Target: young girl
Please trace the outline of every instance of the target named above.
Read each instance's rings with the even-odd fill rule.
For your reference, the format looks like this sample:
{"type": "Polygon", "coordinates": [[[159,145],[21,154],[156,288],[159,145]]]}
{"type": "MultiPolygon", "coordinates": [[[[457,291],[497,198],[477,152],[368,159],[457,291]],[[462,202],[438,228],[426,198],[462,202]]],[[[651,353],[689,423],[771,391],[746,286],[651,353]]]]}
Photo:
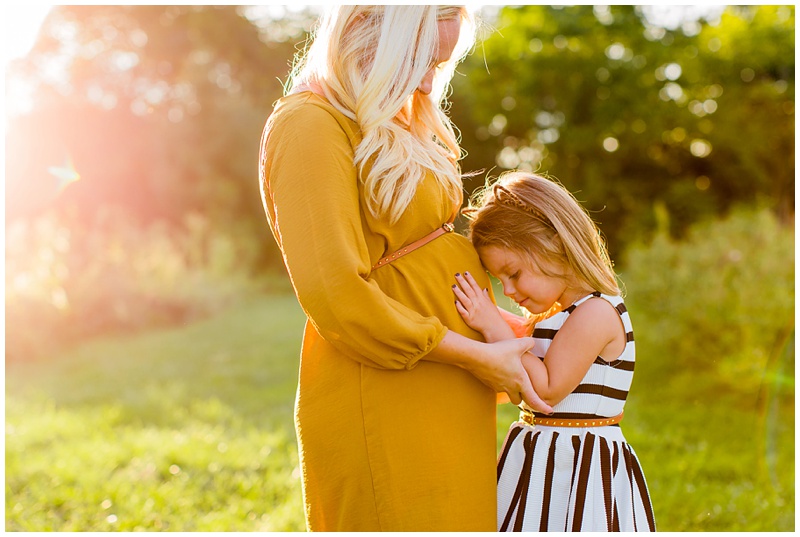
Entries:
{"type": "Polygon", "coordinates": [[[559,184],[531,173],[509,172],[483,193],[478,209],[471,209],[471,239],[486,269],[502,282],[504,292],[531,315],[527,320],[499,309],[470,273],[456,274],[456,308],[467,323],[491,342],[532,334],[536,344],[522,359],[537,394],[555,409],[553,415],[540,415],[522,402],[520,420],[510,426],[498,463],[498,530],[503,531],[656,531],[647,485],[634,450],[627,444],[619,426],[634,370],[635,352],[631,324],[606,249],[595,224],[571,194],[559,184]]]}

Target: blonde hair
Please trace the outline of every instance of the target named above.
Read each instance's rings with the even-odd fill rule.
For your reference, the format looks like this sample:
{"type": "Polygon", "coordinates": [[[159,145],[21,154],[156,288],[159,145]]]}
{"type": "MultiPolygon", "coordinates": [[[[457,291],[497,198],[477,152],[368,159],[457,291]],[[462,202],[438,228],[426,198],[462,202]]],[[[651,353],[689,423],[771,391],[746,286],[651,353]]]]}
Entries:
{"type": "Polygon", "coordinates": [[[568,190],[555,180],[534,174],[516,171],[503,173],[494,184],[488,184],[474,195],[470,208],[464,211],[470,218],[470,238],[476,249],[488,246],[503,247],[525,256],[547,275],[565,278],[571,282],[608,295],[616,295],[622,293],[602,235],[586,210],[568,190]],[[553,273],[547,265],[563,268],[565,272],[553,273]]]}
{"type": "Polygon", "coordinates": [[[388,215],[390,222],[396,222],[408,206],[417,188],[428,172],[432,172],[457,207],[462,200],[462,184],[458,162],[462,155],[454,127],[444,111],[447,90],[457,64],[472,48],[475,38],[475,21],[467,9],[461,6],[391,5],[350,5],[333,7],[324,14],[313,34],[313,42],[296,60],[286,88],[288,94],[304,86],[316,87],[335,108],[359,124],[362,138],[355,150],[355,163],[362,173],[369,211],[376,216],[388,215]],[[435,61],[439,39],[438,21],[461,20],[461,31],[453,54],[435,73],[432,92],[426,96],[415,91],[435,61]]]}

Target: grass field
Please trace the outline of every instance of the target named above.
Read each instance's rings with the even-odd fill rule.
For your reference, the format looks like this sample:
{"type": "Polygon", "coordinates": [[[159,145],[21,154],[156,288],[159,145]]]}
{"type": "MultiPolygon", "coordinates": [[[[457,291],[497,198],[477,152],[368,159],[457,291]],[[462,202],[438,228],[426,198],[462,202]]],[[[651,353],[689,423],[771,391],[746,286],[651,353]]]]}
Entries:
{"type": "Polygon", "coordinates": [[[181,328],[147,333],[140,336],[97,341],[72,350],[52,362],[10,366],[6,373],[6,530],[14,531],[288,531],[304,529],[296,448],[291,421],[299,347],[303,324],[302,313],[292,296],[255,299],[213,319],[181,328]]]}
{"type": "MultiPolygon", "coordinates": [[[[6,531],[304,531],[298,464],[291,418],[303,316],[292,295],[255,297],[213,318],[183,327],[94,341],[37,363],[8,363],[6,369],[6,531]]],[[[736,393],[705,376],[664,366],[669,357],[641,354],[622,428],[640,458],[650,487],[659,531],[793,531],[795,527],[794,464],[794,386],[774,388],[761,395],[736,393]]],[[[498,409],[498,446],[515,413],[510,404],[498,409]]]]}

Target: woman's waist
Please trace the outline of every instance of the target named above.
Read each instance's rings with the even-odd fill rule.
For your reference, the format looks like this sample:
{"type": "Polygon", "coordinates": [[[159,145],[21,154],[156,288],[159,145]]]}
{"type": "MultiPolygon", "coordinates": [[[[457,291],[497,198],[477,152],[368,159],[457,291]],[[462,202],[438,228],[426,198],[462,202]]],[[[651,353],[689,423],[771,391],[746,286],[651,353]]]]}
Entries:
{"type": "Polygon", "coordinates": [[[475,249],[467,238],[455,232],[445,232],[433,238],[424,240],[428,237],[421,237],[418,245],[412,245],[412,249],[402,248],[395,250],[390,249],[382,253],[370,275],[378,282],[391,279],[399,274],[411,275],[421,271],[426,271],[429,277],[434,278],[438,276],[449,281],[459,272],[471,271],[476,274],[485,272],[475,249]],[[381,265],[377,263],[385,260],[381,265]]]}
{"type": "Polygon", "coordinates": [[[456,273],[471,272],[480,286],[489,287],[491,282],[474,249],[466,238],[449,233],[390,263],[373,270],[370,276],[386,295],[425,316],[436,316],[449,329],[474,339],[481,339],[480,334],[469,328],[458,313],[454,304],[455,299],[452,288],[456,273]]]}
{"type": "Polygon", "coordinates": [[[464,237],[442,236],[423,246],[378,268],[373,269],[370,276],[386,293],[395,296],[430,294],[443,297],[452,306],[454,300],[452,290],[456,274],[468,272],[472,274],[481,286],[491,285],[488,276],[471,244],[464,237]]]}

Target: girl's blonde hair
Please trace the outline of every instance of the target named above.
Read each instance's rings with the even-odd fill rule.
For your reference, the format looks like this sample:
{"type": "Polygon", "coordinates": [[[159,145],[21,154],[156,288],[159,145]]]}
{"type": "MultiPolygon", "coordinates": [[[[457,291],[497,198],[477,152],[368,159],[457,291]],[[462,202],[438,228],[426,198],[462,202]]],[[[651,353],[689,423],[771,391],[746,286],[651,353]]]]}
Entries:
{"type": "Polygon", "coordinates": [[[430,170],[457,207],[462,200],[462,185],[458,161],[462,155],[454,127],[445,113],[446,93],[457,63],[472,49],[475,38],[475,20],[464,6],[390,5],[349,5],[333,7],[324,14],[314,32],[312,44],[296,60],[286,88],[288,94],[302,86],[317,87],[335,108],[359,124],[362,138],[355,151],[355,163],[362,173],[369,209],[374,216],[387,215],[393,224],[408,206],[418,186],[430,170]],[[431,93],[426,96],[415,91],[435,61],[439,40],[438,21],[461,20],[459,40],[449,60],[437,68],[431,93]]]}
{"type": "Polygon", "coordinates": [[[573,285],[581,285],[608,295],[618,295],[621,291],[603,237],[586,210],[566,188],[556,181],[539,175],[517,171],[504,173],[497,181],[476,193],[469,208],[464,211],[470,218],[470,238],[476,249],[488,246],[506,248],[526,257],[547,275],[565,278],[573,285]],[[549,267],[561,268],[561,273],[555,273],[549,267]]]}

